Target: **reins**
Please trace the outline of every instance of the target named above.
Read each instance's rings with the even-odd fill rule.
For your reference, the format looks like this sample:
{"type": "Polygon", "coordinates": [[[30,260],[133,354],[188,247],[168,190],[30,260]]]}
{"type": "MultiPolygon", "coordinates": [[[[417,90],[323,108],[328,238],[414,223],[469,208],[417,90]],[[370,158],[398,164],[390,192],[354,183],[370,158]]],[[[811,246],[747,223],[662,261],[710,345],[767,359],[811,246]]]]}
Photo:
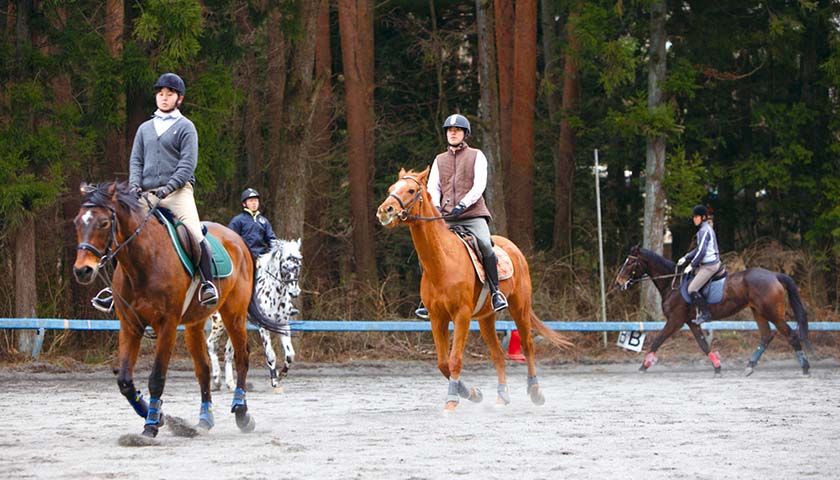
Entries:
{"type": "Polygon", "coordinates": [[[410,214],[411,210],[413,210],[414,205],[418,203],[422,204],[423,199],[422,197],[423,185],[415,178],[407,175],[400,178],[414,181],[419,187],[417,191],[414,195],[408,202],[404,203],[401,198],[393,193],[389,193],[389,197],[394,197],[400,205],[403,210],[396,215],[402,221],[410,220],[431,221],[452,218],[451,214],[442,215],[433,217],[426,217],[410,214]]]}

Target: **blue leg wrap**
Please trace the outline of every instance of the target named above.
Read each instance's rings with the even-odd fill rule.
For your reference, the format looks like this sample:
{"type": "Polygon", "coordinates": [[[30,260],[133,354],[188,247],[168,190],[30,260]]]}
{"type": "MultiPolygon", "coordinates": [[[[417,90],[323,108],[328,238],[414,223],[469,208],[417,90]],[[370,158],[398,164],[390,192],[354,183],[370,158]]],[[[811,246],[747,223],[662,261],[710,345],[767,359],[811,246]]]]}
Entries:
{"type": "Polygon", "coordinates": [[[762,355],[767,347],[767,345],[765,344],[760,344],[755,351],[752,356],[750,360],[750,365],[756,365],[762,355]]]}
{"type": "Polygon", "coordinates": [[[138,415],[143,418],[147,417],[149,406],[143,398],[142,393],[138,390],[133,398],[129,399],[128,400],[130,404],[138,415]]]}
{"type": "Polygon", "coordinates": [[[453,401],[457,403],[459,402],[459,390],[460,390],[459,386],[461,382],[457,380],[450,379],[448,388],[447,403],[453,401]]]}
{"type": "Polygon", "coordinates": [[[149,405],[145,425],[159,425],[161,422],[161,418],[162,414],[161,410],[162,404],[162,400],[154,398],[149,398],[149,405]]]}
{"type": "Polygon", "coordinates": [[[799,350],[795,352],[800,365],[803,369],[805,368],[809,368],[810,366],[808,361],[803,351],[799,350]]]}
{"type": "Polygon", "coordinates": [[[212,410],[212,402],[202,402],[201,405],[199,417],[199,425],[204,426],[211,429],[214,425],[214,418],[212,410]]]}
{"type": "Polygon", "coordinates": [[[240,388],[235,388],[231,409],[232,414],[237,406],[246,406],[246,402],[245,398],[246,392],[245,390],[240,388]]]}
{"type": "Polygon", "coordinates": [[[530,393],[532,385],[538,385],[539,383],[536,375],[534,376],[528,376],[527,379],[527,392],[530,393]]]}

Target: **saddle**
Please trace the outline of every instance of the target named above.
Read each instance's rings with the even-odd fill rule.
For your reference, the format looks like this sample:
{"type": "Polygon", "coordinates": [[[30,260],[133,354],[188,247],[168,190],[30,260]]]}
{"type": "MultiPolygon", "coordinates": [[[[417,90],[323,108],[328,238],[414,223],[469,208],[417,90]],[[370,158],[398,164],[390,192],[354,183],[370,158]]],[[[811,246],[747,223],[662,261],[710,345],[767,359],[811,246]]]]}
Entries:
{"type": "MultiPolygon", "coordinates": [[[[486,280],[483,265],[483,259],[476,240],[463,226],[457,225],[453,225],[449,227],[451,231],[457,235],[469,253],[475,271],[481,283],[484,284],[486,280]]],[[[492,245],[497,258],[497,264],[499,277],[499,281],[505,280],[511,278],[514,273],[513,265],[507,252],[495,245],[492,245]]]]}
{"type": "MultiPolygon", "coordinates": [[[[725,266],[722,262],[718,270],[700,290],[699,292],[706,300],[708,304],[716,304],[722,301],[726,278],[728,274],[726,270],[725,266]]],[[[696,277],[692,274],[683,276],[680,288],[681,297],[688,303],[693,303],[687,290],[689,284],[696,277]]]]}
{"type": "MultiPolygon", "coordinates": [[[[197,272],[200,252],[195,252],[189,231],[182,222],[176,221],[171,211],[159,206],[155,211],[155,217],[166,229],[172,243],[187,274],[192,278],[197,272]]],[[[229,254],[219,240],[207,231],[206,225],[202,224],[202,231],[211,247],[212,261],[212,269],[214,278],[224,278],[230,276],[233,270],[232,261],[229,254]]]]}

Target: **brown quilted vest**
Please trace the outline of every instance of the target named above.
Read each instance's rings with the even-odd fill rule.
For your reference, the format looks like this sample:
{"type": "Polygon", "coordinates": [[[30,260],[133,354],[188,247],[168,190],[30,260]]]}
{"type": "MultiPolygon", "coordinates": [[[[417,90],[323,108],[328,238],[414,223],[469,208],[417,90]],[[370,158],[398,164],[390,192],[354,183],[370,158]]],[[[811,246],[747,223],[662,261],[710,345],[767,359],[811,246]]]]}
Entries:
{"type": "MultiPolygon", "coordinates": [[[[474,169],[475,161],[478,150],[465,145],[464,148],[457,150],[453,153],[450,149],[438,155],[436,159],[440,182],[441,198],[441,214],[449,214],[458,204],[474,185],[474,169]]],[[[482,195],[479,200],[464,211],[457,219],[463,219],[481,217],[486,217],[489,222],[492,218],[482,195]]]]}

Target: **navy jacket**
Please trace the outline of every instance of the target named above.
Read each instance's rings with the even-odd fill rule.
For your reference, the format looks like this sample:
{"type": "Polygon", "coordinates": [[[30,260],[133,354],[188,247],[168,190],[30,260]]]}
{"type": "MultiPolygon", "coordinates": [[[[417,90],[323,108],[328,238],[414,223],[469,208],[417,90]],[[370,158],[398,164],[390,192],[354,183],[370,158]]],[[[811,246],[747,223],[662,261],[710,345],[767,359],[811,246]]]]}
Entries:
{"type": "Polygon", "coordinates": [[[267,253],[270,249],[270,241],[277,239],[268,220],[259,212],[254,216],[247,209],[233,218],[227,226],[242,237],[255,259],[260,255],[267,253]]]}

